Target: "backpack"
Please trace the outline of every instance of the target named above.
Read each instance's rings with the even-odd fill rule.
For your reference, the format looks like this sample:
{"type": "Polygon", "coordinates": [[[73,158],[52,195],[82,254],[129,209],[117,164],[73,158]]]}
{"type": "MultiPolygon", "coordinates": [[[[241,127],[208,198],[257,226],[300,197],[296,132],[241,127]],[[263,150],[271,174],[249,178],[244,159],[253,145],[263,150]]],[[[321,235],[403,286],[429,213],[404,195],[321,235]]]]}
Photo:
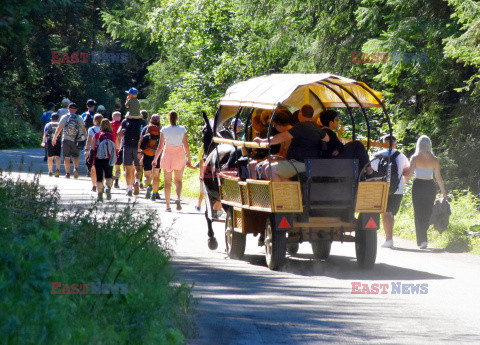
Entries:
{"type": "Polygon", "coordinates": [[[160,133],[160,127],[155,125],[149,125],[147,128],[146,133],[143,137],[141,142],[140,143],[140,148],[142,149],[143,153],[149,156],[153,156],[155,153],[159,143],[160,133]]]}
{"type": "Polygon", "coordinates": [[[72,138],[77,138],[78,134],[80,130],[79,127],[79,123],[77,117],[79,115],[74,114],[70,114],[68,119],[64,127],[63,132],[64,130],[64,135],[68,136],[72,138]]]}
{"type": "Polygon", "coordinates": [[[386,179],[390,176],[390,181],[389,194],[394,194],[397,190],[400,183],[400,179],[398,175],[398,167],[396,159],[401,153],[397,151],[390,156],[390,167],[388,164],[388,156],[384,156],[380,154],[376,154],[374,159],[378,159],[379,161],[378,166],[378,170],[373,172],[370,176],[374,178],[379,177],[386,179]]]}
{"type": "Polygon", "coordinates": [[[96,158],[99,159],[109,159],[109,165],[111,166],[115,165],[116,161],[116,154],[115,145],[111,139],[113,137],[111,133],[101,133],[98,139],[98,144],[96,152],[96,158]]]}

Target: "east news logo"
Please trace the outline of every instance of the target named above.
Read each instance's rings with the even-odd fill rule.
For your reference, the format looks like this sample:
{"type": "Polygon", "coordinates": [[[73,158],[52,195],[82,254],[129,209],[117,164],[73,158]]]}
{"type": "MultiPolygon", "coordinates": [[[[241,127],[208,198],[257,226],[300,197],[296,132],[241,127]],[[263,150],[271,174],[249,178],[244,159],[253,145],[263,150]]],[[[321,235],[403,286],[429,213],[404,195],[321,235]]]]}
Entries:
{"type": "Polygon", "coordinates": [[[373,283],[351,282],[352,287],[351,294],[416,294],[428,294],[428,283],[415,284],[398,282],[384,283],[373,283]]]}

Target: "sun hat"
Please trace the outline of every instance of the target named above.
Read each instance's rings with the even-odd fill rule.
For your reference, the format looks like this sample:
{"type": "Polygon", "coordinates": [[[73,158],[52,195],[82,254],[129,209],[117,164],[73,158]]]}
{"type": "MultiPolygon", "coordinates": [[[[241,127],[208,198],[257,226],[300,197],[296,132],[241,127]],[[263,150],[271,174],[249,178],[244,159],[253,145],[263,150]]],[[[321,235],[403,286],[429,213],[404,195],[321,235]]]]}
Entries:
{"type": "Polygon", "coordinates": [[[71,103],[71,102],[68,98],[64,98],[61,102],[62,106],[69,106],[67,105],[71,103]]]}

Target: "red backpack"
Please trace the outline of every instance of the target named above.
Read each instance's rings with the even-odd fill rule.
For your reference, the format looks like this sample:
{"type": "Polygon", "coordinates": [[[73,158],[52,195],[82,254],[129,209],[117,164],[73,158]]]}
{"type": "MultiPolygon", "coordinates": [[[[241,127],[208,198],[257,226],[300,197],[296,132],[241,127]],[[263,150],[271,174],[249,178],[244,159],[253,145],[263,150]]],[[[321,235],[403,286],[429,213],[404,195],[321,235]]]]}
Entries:
{"type": "Polygon", "coordinates": [[[140,147],[145,155],[151,156],[155,155],[159,143],[160,133],[160,127],[155,125],[149,125],[144,135],[140,144],[140,147]]]}

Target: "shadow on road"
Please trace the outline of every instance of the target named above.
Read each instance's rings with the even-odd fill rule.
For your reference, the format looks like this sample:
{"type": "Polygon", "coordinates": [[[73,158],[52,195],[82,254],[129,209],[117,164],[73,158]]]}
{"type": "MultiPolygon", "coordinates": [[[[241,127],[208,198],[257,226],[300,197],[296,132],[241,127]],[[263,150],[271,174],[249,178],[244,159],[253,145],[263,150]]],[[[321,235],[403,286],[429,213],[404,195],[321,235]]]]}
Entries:
{"type": "MultiPolygon", "coordinates": [[[[282,269],[283,272],[304,276],[324,276],[338,279],[353,280],[422,280],[445,279],[452,279],[451,277],[434,274],[428,272],[420,271],[379,263],[371,270],[359,269],[355,258],[349,257],[331,255],[327,260],[318,260],[314,259],[313,255],[305,254],[296,254],[298,255],[288,257],[285,265],[282,269]]],[[[244,255],[243,260],[255,266],[266,266],[264,255],[244,255]]]]}

